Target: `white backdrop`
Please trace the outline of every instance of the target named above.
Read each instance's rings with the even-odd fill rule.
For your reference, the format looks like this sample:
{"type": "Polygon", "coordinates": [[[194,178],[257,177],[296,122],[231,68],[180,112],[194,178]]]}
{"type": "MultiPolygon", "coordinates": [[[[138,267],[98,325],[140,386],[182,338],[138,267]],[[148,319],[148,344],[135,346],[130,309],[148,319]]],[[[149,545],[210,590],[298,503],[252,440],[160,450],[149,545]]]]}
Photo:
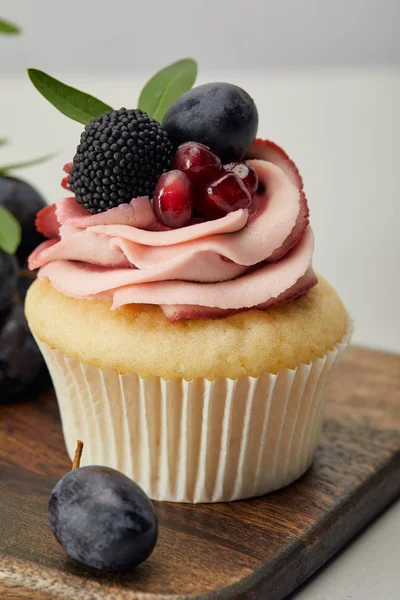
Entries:
{"type": "Polygon", "coordinates": [[[34,64],[38,68],[65,71],[127,72],[131,74],[140,70],[151,72],[161,65],[188,55],[196,58],[203,69],[290,67],[299,66],[400,65],[400,38],[398,31],[400,16],[400,0],[143,0],[1,0],[0,9],[2,16],[8,16],[24,27],[24,38],[2,41],[8,60],[0,60],[0,71],[14,72],[34,64]]]}
{"type": "MultiPolygon", "coordinates": [[[[400,109],[400,79],[398,70],[336,70],[323,71],[302,69],[295,71],[246,71],[224,72],[224,79],[241,85],[254,97],[260,113],[259,136],[270,138],[283,146],[294,159],[302,173],[311,211],[311,221],[316,237],[315,266],[338,290],[356,322],[355,343],[400,351],[399,309],[400,305],[400,246],[399,235],[400,213],[400,109]]],[[[82,127],[59,113],[36,92],[26,77],[8,78],[2,84],[0,120],[0,134],[12,138],[14,142],[9,148],[0,150],[0,164],[54,150],[59,152],[58,157],[47,164],[21,171],[22,176],[36,185],[51,203],[64,193],[59,185],[62,175],[62,164],[72,158],[82,127]]],[[[115,107],[126,105],[133,107],[147,75],[132,74],[84,76],[58,73],[61,79],[92,93],[115,107]]],[[[202,73],[199,82],[221,79],[221,73],[202,73]]]]}

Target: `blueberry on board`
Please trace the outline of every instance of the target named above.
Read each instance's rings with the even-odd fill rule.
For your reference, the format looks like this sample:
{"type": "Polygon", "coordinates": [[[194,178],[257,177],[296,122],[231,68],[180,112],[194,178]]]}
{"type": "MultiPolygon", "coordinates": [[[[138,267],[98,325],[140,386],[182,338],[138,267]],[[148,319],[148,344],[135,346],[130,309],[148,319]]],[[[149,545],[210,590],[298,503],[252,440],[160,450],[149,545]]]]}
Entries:
{"type": "Polygon", "coordinates": [[[1,312],[8,308],[11,304],[13,296],[17,290],[18,278],[18,265],[15,257],[0,250],[0,312],[1,312]]]}
{"type": "Polygon", "coordinates": [[[158,531],[157,517],[151,502],[142,489],[130,479],[118,471],[104,466],[88,466],[74,469],[66,474],[54,487],[49,502],[49,518],[52,531],[58,541],[68,554],[87,566],[102,570],[118,572],[128,570],[144,561],[151,553],[156,543],[158,531]]]}
{"type": "Polygon", "coordinates": [[[169,108],[162,123],[175,147],[187,141],[196,141],[204,144],[216,153],[223,163],[242,160],[256,135],[258,126],[258,113],[254,102],[247,92],[237,86],[226,83],[212,83],[197,86],[182,96],[169,108]]]}
{"type": "Polygon", "coordinates": [[[41,373],[44,367],[44,360],[36,343],[30,332],[24,313],[23,307],[20,302],[16,302],[9,310],[0,315],[0,404],[9,402],[18,399],[23,393],[32,390],[31,385],[41,373]]]}
{"type": "Polygon", "coordinates": [[[4,176],[0,176],[0,204],[9,210],[20,223],[22,231],[22,240],[17,252],[18,259],[23,262],[30,253],[45,239],[44,236],[36,231],[35,223],[36,213],[43,208],[46,204],[42,196],[29,184],[21,180],[12,177],[4,176]]]}

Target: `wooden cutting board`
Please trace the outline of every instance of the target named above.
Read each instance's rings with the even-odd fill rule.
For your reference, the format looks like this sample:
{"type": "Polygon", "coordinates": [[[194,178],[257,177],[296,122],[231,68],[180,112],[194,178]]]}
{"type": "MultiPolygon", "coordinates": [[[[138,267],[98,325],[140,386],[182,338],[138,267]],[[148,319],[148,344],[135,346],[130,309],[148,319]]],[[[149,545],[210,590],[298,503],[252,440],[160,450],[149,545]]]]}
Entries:
{"type": "Polygon", "coordinates": [[[63,444],[58,412],[51,388],[36,400],[0,408],[0,599],[63,598],[77,600],[181,600],[185,599],[198,600],[280,600],[308,578],[400,494],[400,356],[353,348],[348,351],[337,372],[331,393],[322,438],[313,467],[302,479],[285,489],[265,497],[247,501],[210,505],[183,505],[155,502],[160,522],[159,542],[151,558],[131,573],[119,576],[106,575],[84,567],[68,558],[51,534],[47,519],[47,503],[52,487],[70,467],[63,444]]]}

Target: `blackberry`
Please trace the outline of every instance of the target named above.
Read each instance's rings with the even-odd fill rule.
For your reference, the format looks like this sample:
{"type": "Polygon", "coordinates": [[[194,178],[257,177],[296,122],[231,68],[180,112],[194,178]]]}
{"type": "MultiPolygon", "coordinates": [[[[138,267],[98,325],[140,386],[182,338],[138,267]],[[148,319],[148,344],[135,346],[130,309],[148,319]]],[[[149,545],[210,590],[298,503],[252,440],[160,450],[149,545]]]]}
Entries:
{"type": "Polygon", "coordinates": [[[99,213],[124,203],[128,203],[135,197],[146,195],[152,197],[155,187],[160,176],[171,168],[173,153],[173,146],[168,137],[167,133],[158,122],[139,109],[131,110],[122,108],[117,111],[107,112],[91,120],[81,135],[81,140],[73,161],[73,165],[69,178],[69,184],[76,197],[76,201],[91,213],[99,213]]]}

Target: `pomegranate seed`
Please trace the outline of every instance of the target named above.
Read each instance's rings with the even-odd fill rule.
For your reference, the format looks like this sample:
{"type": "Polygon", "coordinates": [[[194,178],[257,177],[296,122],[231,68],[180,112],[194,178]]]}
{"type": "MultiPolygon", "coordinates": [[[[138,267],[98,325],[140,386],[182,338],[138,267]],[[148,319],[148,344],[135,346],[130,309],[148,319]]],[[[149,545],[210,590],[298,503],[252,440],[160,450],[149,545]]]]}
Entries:
{"type": "Polygon", "coordinates": [[[215,181],[211,182],[206,188],[203,194],[200,194],[197,202],[196,207],[206,218],[213,219],[221,217],[230,212],[240,209],[248,208],[251,203],[251,197],[247,188],[240,178],[234,173],[228,173],[215,181]]]}
{"type": "Polygon", "coordinates": [[[258,187],[258,176],[254,168],[249,164],[245,162],[234,162],[223,166],[226,171],[234,173],[239,176],[249,191],[251,196],[253,197],[257,191],[258,187]]]}
{"type": "Polygon", "coordinates": [[[67,175],[62,178],[61,185],[64,189],[70,190],[69,179],[69,175],[67,175]]]}
{"type": "Polygon", "coordinates": [[[192,218],[193,200],[193,191],[191,183],[185,174],[178,170],[173,170],[161,175],[156,186],[153,197],[153,205],[154,211],[158,219],[166,226],[172,228],[178,228],[189,224],[192,218]]]}
{"type": "Polygon", "coordinates": [[[194,185],[205,184],[214,179],[222,172],[222,165],[220,159],[206,146],[200,143],[194,142],[185,142],[178,147],[173,160],[173,168],[184,172],[194,185]]]}

